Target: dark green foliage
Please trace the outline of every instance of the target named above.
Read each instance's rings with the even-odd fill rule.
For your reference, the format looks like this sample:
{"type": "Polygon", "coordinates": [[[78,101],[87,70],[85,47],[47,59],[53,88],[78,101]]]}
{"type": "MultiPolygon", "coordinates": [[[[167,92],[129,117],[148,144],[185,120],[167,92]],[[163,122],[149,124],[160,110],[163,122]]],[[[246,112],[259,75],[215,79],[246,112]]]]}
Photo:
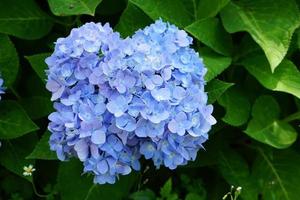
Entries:
{"type": "Polygon", "coordinates": [[[143,200],[220,200],[232,187],[242,187],[239,199],[250,200],[298,200],[300,196],[300,152],[298,135],[300,118],[300,23],[299,0],[68,0],[0,0],[0,72],[5,81],[6,93],[0,102],[0,199],[23,200],[39,199],[56,200],[112,200],[124,199],[143,200]],[[207,84],[205,89],[208,94],[208,101],[214,105],[214,115],[218,122],[210,132],[210,139],[204,146],[205,150],[199,151],[197,159],[187,165],[171,171],[164,168],[156,170],[151,163],[143,160],[141,172],[121,177],[115,185],[93,185],[92,178],[89,174],[82,174],[82,164],[75,159],[68,162],[59,162],[54,152],[50,151],[48,141],[50,134],[47,130],[48,121],[47,117],[53,110],[50,95],[45,89],[46,71],[45,59],[53,50],[55,39],[68,35],[71,29],[90,21],[108,23],[124,37],[132,35],[135,31],[148,25],[158,18],[168,21],[187,31],[194,39],[193,47],[201,56],[208,70],[205,77],[207,84]],[[33,176],[23,177],[23,166],[34,165],[33,176]]]}

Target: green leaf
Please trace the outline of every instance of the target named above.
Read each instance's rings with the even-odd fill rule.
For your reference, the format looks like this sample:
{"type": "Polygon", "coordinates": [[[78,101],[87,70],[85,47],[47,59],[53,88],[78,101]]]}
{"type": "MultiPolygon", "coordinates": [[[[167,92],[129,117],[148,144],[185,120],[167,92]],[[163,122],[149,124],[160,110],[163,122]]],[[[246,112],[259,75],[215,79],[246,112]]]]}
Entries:
{"type": "Polygon", "coordinates": [[[249,57],[242,61],[241,62],[249,72],[251,74],[265,87],[271,90],[284,92],[289,93],[299,98],[300,98],[300,73],[296,66],[292,62],[288,60],[283,60],[281,64],[277,67],[273,73],[270,69],[267,61],[264,56],[255,55],[255,56],[249,57]]]}
{"type": "Polygon", "coordinates": [[[25,57],[29,62],[31,65],[33,69],[41,79],[45,84],[47,77],[45,71],[47,68],[47,66],[45,62],[45,59],[51,55],[51,53],[40,53],[42,54],[38,54],[30,56],[25,56],[25,57]]]}
{"type": "Polygon", "coordinates": [[[34,164],[34,161],[30,160],[26,160],[25,157],[29,153],[31,152],[34,147],[35,143],[36,145],[37,138],[35,134],[29,134],[24,136],[17,139],[1,141],[2,143],[0,154],[0,163],[6,168],[16,174],[26,179],[31,182],[33,177],[29,176],[23,176],[23,168],[24,166],[28,166],[30,164],[34,164]]]}
{"type": "Polygon", "coordinates": [[[162,199],[173,200],[178,200],[178,197],[176,193],[172,193],[172,180],[173,179],[169,178],[162,188],[160,190],[160,194],[162,198],[162,199]]]}
{"type": "Polygon", "coordinates": [[[14,101],[1,101],[0,104],[0,139],[9,139],[16,138],[36,130],[38,130],[38,126],[34,124],[27,115],[26,113],[18,103],[14,101]]]}
{"type": "Polygon", "coordinates": [[[234,151],[225,149],[222,151],[220,151],[218,160],[219,164],[218,166],[220,170],[222,175],[229,184],[238,187],[238,186],[242,187],[242,191],[241,195],[244,200],[257,200],[258,198],[258,193],[257,188],[254,181],[250,176],[249,168],[247,164],[243,158],[237,153],[234,151]]]}
{"type": "Polygon", "coordinates": [[[300,48],[300,30],[299,27],[296,31],[297,41],[297,46],[299,50],[300,48]]]}
{"type": "Polygon", "coordinates": [[[190,1],[174,0],[162,0],[164,1],[158,0],[130,0],[130,2],[131,2],[137,6],[142,10],[151,18],[155,20],[161,17],[162,19],[174,24],[182,28],[192,23],[194,19],[194,16],[190,9],[192,6],[192,2],[190,1]]]}
{"type": "Polygon", "coordinates": [[[299,169],[300,162],[300,158],[299,153],[294,152],[290,150],[279,150],[268,153],[261,149],[258,150],[260,155],[254,163],[253,170],[253,178],[257,181],[257,185],[262,193],[262,199],[291,200],[299,199],[300,193],[299,187],[300,187],[299,177],[300,175],[300,167],[299,169]]]}
{"type": "Polygon", "coordinates": [[[55,152],[50,150],[49,141],[50,134],[47,130],[43,135],[42,137],[37,144],[34,149],[26,158],[27,159],[33,159],[50,160],[57,160],[57,157],[55,152]]]}
{"type": "Polygon", "coordinates": [[[300,23],[300,15],[296,3],[292,0],[242,0],[228,3],[226,7],[225,6],[221,12],[222,20],[226,30],[231,33],[242,31],[246,31],[250,33],[252,37],[261,47],[264,51],[270,64],[272,71],[280,64],[287,52],[291,38],[293,33],[300,23]]]}
{"type": "Polygon", "coordinates": [[[225,122],[233,126],[240,126],[247,122],[248,119],[250,114],[250,108],[251,106],[249,101],[246,95],[241,90],[236,87],[235,87],[228,90],[218,99],[218,103],[225,108],[226,112],[225,116],[221,119],[225,122]]]}
{"type": "Polygon", "coordinates": [[[155,200],[156,198],[155,193],[152,191],[148,189],[144,190],[143,190],[135,192],[134,193],[130,195],[130,199],[135,200],[155,200]]]}
{"type": "Polygon", "coordinates": [[[211,17],[212,17],[216,16],[221,9],[225,6],[227,5],[230,0],[200,0],[199,3],[197,11],[197,18],[200,19],[211,17]]]}
{"type": "Polygon", "coordinates": [[[86,14],[94,16],[95,11],[97,6],[101,3],[102,0],[48,0],[49,5],[51,10],[54,15],[61,16],[77,15],[86,14]]]}
{"type": "Polygon", "coordinates": [[[245,131],[249,136],[259,141],[279,149],[285,148],[289,147],[292,143],[294,143],[297,137],[297,133],[292,126],[285,122],[279,120],[280,109],[278,104],[276,100],[271,96],[261,96],[256,100],[252,110],[252,118],[248,125],[247,129],[245,131]]]}
{"type": "Polygon", "coordinates": [[[204,58],[203,59],[203,61],[208,71],[207,72],[205,76],[205,80],[208,82],[216,77],[220,74],[227,68],[230,66],[231,62],[232,61],[230,57],[226,57],[215,53],[207,48],[204,48],[199,50],[200,57],[204,58]]]}
{"type": "Polygon", "coordinates": [[[0,32],[18,37],[24,39],[37,39],[42,37],[50,31],[52,27],[52,19],[38,7],[34,0],[0,0],[0,32]]]}
{"type": "Polygon", "coordinates": [[[0,73],[3,77],[5,81],[4,80],[4,84],[6,87],[10,87],[11,85],[15,80],[18,72],[19,64],[19,60],[16,49],[15,49],[14,45],[10,40],[8,36],[3,34],[0,34],[0,73]]]}
{"type": "Polygon", "coordinates": [[[186,197],[185,196],[185,200],[205,200],[206,198],[201,196],[196,193],[188,193],[186,197]]]}
{"type": "Polygon", "coordinates": [[[30,117],[30,118],[34,120],[39,119],[46,116],[52,112],[54,111],[52,102],[50,101],[50,97],[38,96],[33,96],[26,98],[22,98],[19,103],[20,103],[30,117]]]}
{"type": "Polygon", "coordinates": [[[206,89],[205,89],[208,94],[208,103],[213,103],[229,88],[234,85],[233,83],[229,83],[216,79],[214,79],[207,84],[206,89]]]}
{"type": "Polygon", "coordinates": [[[129,191],[135,182],[137,177],[133,172],[129,175],[121,176],[119,180],[116,180],[116,183],[111,185],[112,184],[101,185],[93,183],[92,176],[87,177],[86,175],[82,175],[82,171],[83,167],[81,162],[77,160],[72,160],[61,164],[58,175],[58,187],[61,195],[61,199],[64,200],[99,200],[99,197],[101,197],[101,200],[119,200],[123,199],[128,196],[129,191]]]}
{"type": "Polygon", "coordinates": [[[170,177],[161,189],[160,192],[160,193],[162,197],[166,197],[170,195],[172,191],[172,180],[170,177]]]}
{"type": "Polygon", "coordinates": [[[136,31],[141,28],[143,28],[152,22],[152,21],[141,9],[134,5],[130,2],[128,2],[128,4],[126,8],[123,12],[118,23],[115,28],[116,31],[120,32],[120,34],[124,37],[130,36],[136,31]]]}
{"type": "Polygon", "coordinates": [[[96,8],[96,14],[103,15],[108,15],[106,16],[113,15],[119,15],[125,9],[128,2],[126,1],[128,0],[103,0],[100,5],[96,8]]]}
{"type": "Polygon", "coordinates": [[[218,53],[225,55],[230,55],[232,51],[232,40],[230,34],[227,33],[224,29],[219,19],[217,18],[207,18],[209,19],[199,20],[186,27],[185,30],[195,37],[197,39],[218,53]]]}

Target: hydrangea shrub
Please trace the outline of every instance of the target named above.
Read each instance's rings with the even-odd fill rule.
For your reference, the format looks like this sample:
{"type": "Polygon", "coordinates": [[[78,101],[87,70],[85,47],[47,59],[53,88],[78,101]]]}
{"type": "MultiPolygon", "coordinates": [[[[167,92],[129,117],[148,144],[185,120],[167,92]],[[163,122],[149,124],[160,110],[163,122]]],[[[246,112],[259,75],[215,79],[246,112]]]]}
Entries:
{"type": "Polygon", "coordinates": [[[201,199],[205,200],[237,198],[259,200],[278,199],[299,200],[300,161],[298,143],[300,113],[299,28],[300,22],[299,1],[295,0],[198,0],[67,0],[0,0],[0,195],[2,199],[94,200],[153,199],[201,199]]]}

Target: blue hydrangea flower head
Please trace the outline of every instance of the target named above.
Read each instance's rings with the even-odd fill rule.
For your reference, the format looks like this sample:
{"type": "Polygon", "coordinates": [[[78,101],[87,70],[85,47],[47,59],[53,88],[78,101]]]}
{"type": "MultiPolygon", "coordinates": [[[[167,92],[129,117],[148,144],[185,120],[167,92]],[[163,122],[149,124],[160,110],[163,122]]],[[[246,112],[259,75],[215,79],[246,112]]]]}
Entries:
{"type": "Polygon", "coordinates": [[[208,138],[208,131],[216,122],[212,115],[213,107],[207,104],[207,95],[204,91],[206,69],[199,55],[189,47],[192,42],[192,38],[188,36],[186,32],[158,19],[154,24],[136,32],[132,37],[123,39],[107,25],[88,23],[79,28],[73,29],[68,37],[57,40],[54,52],[46,61],[49,68],[47,72],[48,78],[46,87],[52,94],[51,99],[54,103],[55,112],[49,115],[50,122],[48,128],[51,133],[49,144],[52,150],[56,152],[59,160],[66,160],[74,156],[84,163],[84,172],[94,174],[94,182],[99,184],[114,183],[119,175],[127,175],[133,170],[140,170],[140,159],[142,155],[147,159],[152,159],[157,168],[163,165],[171,169],[195,159],[198,151],[208,138]]]}
{"type": "Polygon", "coordinates": [[[132,36],[131,41],[133,52],[131,56],[127,58],[127,62],[133,72],[138,72],[140,82],[136,85],[135,94],[132,101],[129,105],[129,109],[128,114],[136,118],[137,122],[135,134],[140,140],[140,153],[147,159],[152,159],[157,169],[162,165],[174,170],[178,165],[185,165],[189,161],[195,159],[198,151],[202,145],[208,138],[208,132],[213,124],[217,123],[212,114],[213,109],[212,105],[207,105],[207,95],[204,90],[205,83],[204,78],[206,71],[204,64],[198,53],[191,48],[192,40],[185,31],[179,30],[176,26],[166,23],[159,19],[155,23],[143,29],[138,31],[132,36]],[[132,106],[134,110],[133,115],[130,112],[132,106]]]}
{"type": "Polygon", "coordinates": [[[60,160],[66,160],[73,156],[78,157],[84,164],[84,172],[95,174],[94,183],[114,183],[118,175],[129,174],[132,169],[139,170],[140,165],[138,160],[140,156],[137,146],[128,143],[136,144],[136,138],[128,133],[135,129],[132,116],[124,115],[128,108],[128,103],[130,100],[130,95],[123,95],[126,91],[134,86],[135,82],[135,78],[128,72],[124,69],[124,57],[127,55],[122,50],[123,42],[118,33],[113,32],[108,24],[103,25],[92,23],[87,23],[81,27],[73,29],[68,37],[64,38],[59,38],[56,43],[54,53],[45,60],[49,68],[47,71],[48,78],[46,88],[53,93],[51,99],[54,103],[55,112],[49,115],[50,122],[48,127],[51,132],[49,144],[52,150],[56,151],[57,155],[60,160]],[[117,69],[122,69],[116,75],[115,73],[117,69]]]}

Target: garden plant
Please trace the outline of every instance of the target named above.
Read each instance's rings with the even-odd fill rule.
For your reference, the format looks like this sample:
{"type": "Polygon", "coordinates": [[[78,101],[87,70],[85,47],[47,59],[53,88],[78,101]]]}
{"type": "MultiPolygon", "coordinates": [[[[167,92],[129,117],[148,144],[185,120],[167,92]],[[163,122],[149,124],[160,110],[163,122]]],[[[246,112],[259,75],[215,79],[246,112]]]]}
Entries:
{"type": "Polygon", "coordinates": [[[36,199],[57,200],[224,200],[300,200],[300,151],[298,135],[300,120],[300,0],[0,0],[0,200],[32,200],[36,199]]]}

